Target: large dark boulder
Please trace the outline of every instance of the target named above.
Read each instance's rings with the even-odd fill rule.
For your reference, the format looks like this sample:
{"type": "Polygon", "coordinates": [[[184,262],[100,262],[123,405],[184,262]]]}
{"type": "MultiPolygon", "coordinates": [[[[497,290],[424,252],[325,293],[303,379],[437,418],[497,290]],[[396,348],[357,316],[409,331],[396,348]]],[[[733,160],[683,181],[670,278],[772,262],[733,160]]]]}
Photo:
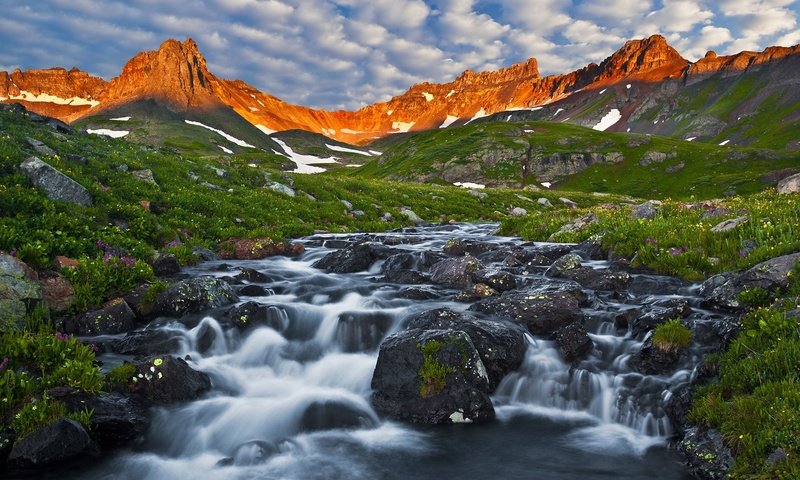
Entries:
{"type": "Polygon", "coordinates": [[[373,390],[372,403],[377,411],[392,418],[418,423],[435,424],[489,421],[496,417],[489,395],[489,378],[478,352],[467,334],[462,331],[434,330],[423,331],[414,329],[401,332],[390,336],[382,343],[371,385],[373,390]]]}
{"type": "Polygon", "coordinates": [[[333,399],[312,402],[304,411],[299,422],[300,430],[305,432],[338,429],[345,429],[368,428],[374,427],[377,423],[373,413],[363,406],[350,401],[333,399]]]}
{"type": "Polygon", "coordinates": [[[524,336],[526,330],[515,324],[493,320],[479,319],[469,314],[456,312],[445,308],[440,308],[418,314],[409,319],[407,325],[408,329],[433,330],[445,330],[462,331],[468,334],[479,354],[489,376],[489,390],[493,392],[506,375],[520,366],[523,360],[527,346],[524,336]]]}
{"type": "Polygon", "coordinates": [[[475,273],[473,277],[476,282],[484,284],[499,292],[503,292],[516,289],[518,285],[516,276],[508,272],[501,270],[491,268],[481,270],[475,273]]]}
{"type": "Polygon", "coordinates": [[[175,255],[171,254],[162,254],[159,255],[152,261],[151,266],[154,274],[158,277],[165,277],[175,275],[181,272],[181,267],[175,255]]]}
{"type": "Polygon", "coordinates": [[[612,291],[616,292],[625,290],[630,282],[631,278],[630,274],[624,271],[614,271],[607,269],[596,269],[589,267],[580,267],[562,272],[559,277],[575,281],[585,288],[603,291],[612,291]]]}
{"type": "Polygon", "coordinates": [[[249,301],[239,305],[232,307],[227,313],[228,318],[232,325],[242,330],[248,329],[258,326],[267,326],[279,332],[284,332],[288,327],[288,320],[283,311],[279,307],[272,305],[264,305],[254,301],[249,301]]]}
{"type": "Polygon", "coordinates": [[[442,249],[447,255],[456,256],[463,256],[467,255],[476,256],[482,254],[498,247],[496,244],[464,239],[452,238],[444,245],[442,249]]]}
{"type": "Polygon", "coordinates": [[[181,347],[183,336],[177,331],[171,331],[159,328],[148,328],[128,333],[124,338],[111,341],[108,345],[108,349],[115,353],[140,357],[147,357],[154,355],[165,354],[175,352],[181,347]]]}
{"type": "Polygon", "coordinates": [[[46,426],[17,441],[14,446],[8,460],[11,465],[24,468],[52,465],[82,456],[97,454],[97,448],[83,426],[73,420],[65,418],[61,418],[46,426]]]}
{"type": "Polygon", "coordinates": [[[209,309],[226,305],[236,302],[238,298],[231,286],[222,280],[211,277],[197,277],[178,282],[160,294],[157,298],[154,312],[163,315],[178,317],[191,313],[198,313],[209,309]]]}
{"type": "Polygon", "coordinates": [[[51,200],[68,202],[83,206],[92,206],[92,200],[91,195],[87,189],[72,179],[37,157],[29,157],[20,166],[21,171],[30,179],[33,184],[42,189],[51,200]]]}
{"type": "Polygon", "coordinates": [[[396,253],[396,250],[379,243],[367,242],[352,245],[330,253],[312,265],[315,268],[325,270],[330,273],[350,273],[368,270],[373,263],[379,260],[385,259],[396,253]]]}
{"type": "Polygon", "coordinates": [[[101,309],[89,312],[82,316],[75,322],[74,331],[69,333],[75,333],[79,335],[93,335],[115,334],[127,332],[135,328],[136,315],[124,299],[118,298],[106,303],[101,309]]]}
{"type": "Polygon", "coordinates": [[[575,322],[560,328],[556,333],[555,338],[555,342],[559,352],[566,361],[570,362],[584,358],[592,351],[594,345],[585,328],[582,324],[575,322]]]}
{"type": "Polygon", "coordinates": [[[130,397],[117,392],[101,393],[95,396],[70,388],[61,387],[49,390],[49,395],[65,404],[68,412],[79,412],[87,409],[92,411],[90,430],[92,438],[102,446],[118,446],[123,445],[137,438],[145,432],[149,423],[149,419],[143,406],[130,397]]]}
{"type": "Polygon", "coordinates": [[[136,380],[134,382],[134,391],[147,401],[153,404],[168,404],[196,399],[203,393],[211,388],[211,383],[208,375],[192,368],[182,359],[167,355],[150,358],[137,364],[136,380]]]}
{"type": "Polygon", "coordinates": [[[661,348],[653,344],[652,339],[647,338],[638,352],[631,356],[629,360],[629,365],[633,370],[650,375],[665,375],[674,372],[678,365],[682,354],[682,349],[672,348],[661,348]]]}
{"type": "Polygon", "coordinates": [[[705,430],[695,426],[688,429],[683,439],[678,445],[679,450],[683,453],[687,460],[690,470],[695,478],[706,480],[719,480],[726,479],[734,463],[732,452],[724,443],[721,433],[714,429],[705,430]]]}
{"type": "Polygon", "coordinates": [[[580,268],[582,259],[580,256],[574,253],[569,253],[555,260],[547,271],[547,276],[559,277],[568,271],[575,269],[580,268]]]}
{"type": "Polygon", "coordinates": [[[24,326],[25,316],[36,306],[42,303],[43,299],[38,276],[35,271],[19,259],[10,255],[0,253],[0,332],[12,329],[19,329],[24,326]]]}
{"type": "MultiPolygon", "coordinates": [[[[800,252],[774,258],[760,263],[740,274],[728,279],[722,284],[712,288],[707,286],[701,290],[707,293],[706,303],[712,306],[733,309],[737,309],[742,307],[738,299],[738,295],[745,290],[756,288],[771,292],[787,288],[790,277],[789,273],[793,269],[796,262],[800,262],[800,252]]],[[[712,277],[708,282],[718,282],[719,278],[712,277]]]]}
{"type": "Polygon", "coordinates": [[[560,328],[576,321],[580,321],[583,317],[578,299],[574,296],[567,292],[553,291],[542,291],[540,292],[511,292],[498,297],[493,297],[482,300],[472,305],[469,310],[477,311],[512,321],[526,326],[530,332],[539,335],[550,335],[560,328]]]}
{"type": "Polygon", "coordinates": [[[633,323],[633,332],[637,335],[647,332],[651,330],[673,318],[686,318],[691,312],[691,307],[686,299],[679,299],[675,298],[657,302],[651,305],[649,311],[637,317],[633,323]]]}
{"type": "Polygon", "coordinates": [[[480,261],[470,256],[449,258],[439,262],[432,267],[431,274],[431,282],[452,288],[465,288],[470,286],[473,282],[473,274],[483,268],[483,266],[480,261]]]}

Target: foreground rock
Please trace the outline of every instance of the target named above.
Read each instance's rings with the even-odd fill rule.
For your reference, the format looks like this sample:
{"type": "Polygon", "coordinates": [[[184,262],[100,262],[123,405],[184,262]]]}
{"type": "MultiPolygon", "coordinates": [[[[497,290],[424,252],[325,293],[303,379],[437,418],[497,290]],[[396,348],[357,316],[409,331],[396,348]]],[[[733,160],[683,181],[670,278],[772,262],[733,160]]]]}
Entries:
{"type": "Polygon", "coordinates": [[[222,280],[211,277],[197,277],[176,283],[158,296],[154,309],[154,313],[175,317],[179,317],[189,313],[198,313],[209,309],[231,304],[239,299],[231,286],[222,280]]]}
{"type": "Polygon", "coordinates": [[[707,280],[702,287],[702,291],[706,292],[706,303],[712,306],[733,309],[742,307],[737,297],[745,290],[757,288],[770,292],[788,288],[790,276],[789,274],[793,269],[796,262],[800,262],[800,252],[774,258],[760,263],[740,274],[726,278],[718,276],[707,280]]]}
{"type": "Polygon", "coordinates": [[[372,403],[377,411],[394,419],[430,424],[480,422],[494,419],[495,414],[489,395],[489,377],[479,354],[469,336],[462,331],[431,330],[427,331],[413,329],[397,333],[387,338],[381,346],[371,385],[373,390],[372,403]]]}
{"type": "Polygon", "coordinates": [[[520,292],[516,291],[507,293],[499,297],[493,297],[477,302],[468,309],[497,316],[525,326],[532,333],[539,335],[550,335],[560,328],[583,318],[579,300],[569,289],[555,289],[547,291],[520,292]]]}
{"type": "Polygon", "coordinates": [[[15,443],[8,460],[11,465],[24,468],[45,466],[70,460],[83,456],[93,456],[97,454],[97,449],[83,426],[73,420],[61,417],[51,424],[34,432],[15,443]]]}
{"type": "Polygon", "coordinates": [[[350,273],[367,270],[375,261],[385,259],[397,252],[393,249],[377,243],[366,242],[351,245],[339,250],[332,252],[313,264],[314,268],[325,270],[331,273],[350,273]]]}
{"type": "Polygon", "coordinates": [[[68,202],[83,206],[88,206],[92,205],[92,200],[91,195],[88,190],[74,180],[67,176],[48,164],[36,157],[30,157],[19,166],[23,173],[52,200],[68,202]]]}
{"type": "Polygon", "coordinates": [[[683,440],[679,443],[678,448],[686,456],[690,468],[695,478],[709,480],[726,479],[734,463],[733,456],[729,448],[725,445],[720,432],[714,429],[703,430],[698,427],[691,427],[686,433],[683,440]]]}
{"type": "Polygon", "coordinates": [[[196,399],[211,388],[211,383],[207,374],[192,369],[183,359],[167,355],[150,358],[136,365],[137,373],[134,382],[134,391],[149,402],[155,404],[168,404],[196,399]]]}
{"type": "Polygon", "coordinates": [[[22,328],[24,324],[25,315],[30,312],[43,301],[43,299],[38,277],[35,271],[29,267],[25,263],[14,257],[6,254],[0,254],[0,331],[22,328]]]}
{"type": "Polygon", "coordinates": [[[65,404],[68,412],[79,412],[85,409],[92,410],[90,429],[92,439],[96,441],[102,446],[120,446],[132,441],[144,433],[149,423],[144,406],[130,397],[116,392],[104,393],[94,396],[74,389],[61,387],[62,388],[51,389],[48,394],[65,404]]]}

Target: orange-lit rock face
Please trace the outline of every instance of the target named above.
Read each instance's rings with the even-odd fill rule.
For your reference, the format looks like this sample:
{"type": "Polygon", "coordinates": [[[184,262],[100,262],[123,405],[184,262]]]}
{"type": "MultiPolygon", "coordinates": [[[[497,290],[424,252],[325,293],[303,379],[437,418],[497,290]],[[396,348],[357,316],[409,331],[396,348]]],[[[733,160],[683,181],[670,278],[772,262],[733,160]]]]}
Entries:
{"type": "Polygon", "coordinates": [[[301,129],[323,134],[350,143],[363,143],[392,133],[435,128],[511,109],[530,108],[564,98],[581,89],[602,87],[631,80],[645,81],[654,84],[670,78],[692,77],[699,78],[722,71],[731,74],[788,56],[800,54],[800,46],[789,48],[771,47],[760,53],[747,52],[719,58],[712,51],[694,65],[681,57],[659,34],[645,39],[630,41],[600,64],[592,64],[568,74],[541,77],[535,59],[490,72],[465,71],[451,82],[442,84],[421,83],[389,101],[368,106],[356,111],[324,111],[286,103],[241,81],[219,79],[210,72],[194,41],[166,40],[157,51],[142,52],[128,62],[119,76],[108,82],[80,71],[60,69],[0,72],[0,97],[23,103],[31,110],[70,121],[139,100],[154,100],[178,112],[222,106],[230,107],[251,123],[266,131],[301,129]],[[63,99],[78,98],[87,102],[30,102],[31,95],[39,95],[38,100],[47,99],[43,94],[63,99]],[[22,91],[30,98],[21,98],[22,91]]]}

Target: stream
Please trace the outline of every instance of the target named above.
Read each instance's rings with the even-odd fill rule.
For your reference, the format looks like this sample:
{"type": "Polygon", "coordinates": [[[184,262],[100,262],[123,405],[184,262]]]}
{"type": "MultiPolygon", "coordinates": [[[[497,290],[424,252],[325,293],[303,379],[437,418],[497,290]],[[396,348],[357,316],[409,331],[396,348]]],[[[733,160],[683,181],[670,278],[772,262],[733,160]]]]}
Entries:
{"type": "MultiPolygon", "coordinates": [[[[317,235],[300,240],[307,249],[299,258],[275,257],[254,261],[211,261],[183,270],[188,274],[227,277],[246,267],[266,274],[268,280],[260,283],[267,295],[241,296],[241,300],[270,305],[271,325],[239,331],[224,320],[227,307],[184,319],[160,319],[159,327],[179,333],[182,347],[174,353],[211,377],[213,389],[195,402],[154,409],[151,427],[141,442],[111,454],[91,467],[60,473],[58,478],[151,480],[192,478],[215,479],[550,479],[691,479],[677,454],[666,446],[672,430],[662,405],[676,388],[689,381],[702,347],[695,346],[689,359],[670,375],[643,375],[629,369],[628,360],[642,346],[642,338],[614,324],[614,314],[664,299],[687,298],[693,307],[688,321],[701,322],[719,318],[719,314],[702,310],[692,294],[694,287],[665,277],[633,273],[633,285],[657,285],[643,293],[593,292],[593,306],[584,308],[585,326],[595,346],[590,355],[572,365],[564,362],[552,340],[527,334],[527,349],[522,365],[504,378],[491,398],[498,418],[490,423],[429,426],[403,423],[382,418],[370,405],[371,381],[378,355],[377,343],[367,340],[401,331],[410,315],[438,308],[464,312],[471,304],[453,301],[456,290],[425,284],[440,297],[423,300],[405,298],[397,293],[409,286],[381,282],[380,260],[367,271],[335,275],[312,267],[314,262],[353,239],[367,235],[317,235]]],[[[497,224],[418,227],[368,237],[407,252],[438,252],[451,237],[510,246],[523,244],[519,239],[491,236],[497,224]]],[[[100,357],[106,370],[123,359],[111,354],[100,357]]],[[[584,265],[605,269],[607,261],[586,261],[584,265]]],[[[543,276],[544,267],[527,275],[543,276]]]]}

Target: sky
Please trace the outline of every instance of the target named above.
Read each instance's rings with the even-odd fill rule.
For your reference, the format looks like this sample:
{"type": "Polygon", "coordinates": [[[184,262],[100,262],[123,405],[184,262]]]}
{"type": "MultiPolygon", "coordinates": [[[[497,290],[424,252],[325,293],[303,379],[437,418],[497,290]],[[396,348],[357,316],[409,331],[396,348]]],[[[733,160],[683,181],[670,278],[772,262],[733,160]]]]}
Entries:
{"type": "Polygon", "coordinates": [[[711,49],[725,55],[746,50],[761,50],[771,45],[791,46],[800,43],[800,0],[380,0],[38,0],[32,1],[0,0],[0,70],[60,67],[75,67],[110,80],[119,74],[124,64],[139,51],[156,49],[166,38],[195,39],[212,73],[223,78],[240,79],[283,100],[317,108],[354,109],[401,94],[413,84],[424,81],[449,82],[466,68],[478,71],[495,69],[536,57],[543,75],[569,72],[592,62],[598,63],[631,39],[661,34],[687,59],[695,61],[711,49]]]}

